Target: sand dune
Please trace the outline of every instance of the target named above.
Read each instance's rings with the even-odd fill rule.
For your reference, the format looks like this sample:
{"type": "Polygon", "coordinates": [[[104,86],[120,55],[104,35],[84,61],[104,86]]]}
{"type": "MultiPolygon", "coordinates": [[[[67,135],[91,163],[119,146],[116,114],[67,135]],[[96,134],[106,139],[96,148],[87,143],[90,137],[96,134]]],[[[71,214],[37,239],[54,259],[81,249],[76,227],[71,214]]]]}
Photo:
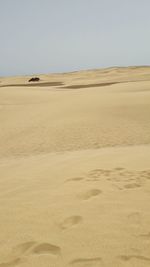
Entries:
{"type": "Polygon", "coordinates": [[[0,251],[0,267],[30,266],[43,267],[53,266],[60,267],[150,267],[150,259],[150,159],[150,67],[131,67],[129,68],[115,68],[59,74],[40,75],[40,82],[32,85],[28,83],[29,76],[0,78],[0,120],[1,124],[0,135],[0,251]]]}

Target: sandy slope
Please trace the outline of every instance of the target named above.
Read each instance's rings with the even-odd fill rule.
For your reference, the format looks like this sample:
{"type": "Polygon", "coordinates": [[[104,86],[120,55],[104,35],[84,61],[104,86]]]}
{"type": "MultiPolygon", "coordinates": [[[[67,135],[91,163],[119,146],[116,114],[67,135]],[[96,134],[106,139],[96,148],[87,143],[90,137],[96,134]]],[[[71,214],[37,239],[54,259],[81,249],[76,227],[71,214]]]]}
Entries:
{"type": "Polygon", "coordinates": [[[0,202],[0,267],[30,266],[45,267],[150,267],[150,143],[150,67],[144,67],[133,68],[113,68],[102,70],[85,71],[66,74],[40,75],[41,81],[33,85],[28,82],[29,77],[13,77],[0,79],[0,202]]]}

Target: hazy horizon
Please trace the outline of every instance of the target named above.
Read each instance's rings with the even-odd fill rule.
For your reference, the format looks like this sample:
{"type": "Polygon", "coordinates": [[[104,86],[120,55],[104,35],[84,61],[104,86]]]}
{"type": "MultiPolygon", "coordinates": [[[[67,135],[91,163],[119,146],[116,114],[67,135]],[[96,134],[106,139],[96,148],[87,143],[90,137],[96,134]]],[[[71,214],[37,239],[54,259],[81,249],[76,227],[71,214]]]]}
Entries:
{"type": "Polygon", "coordinates": [[[13,75],[14,74],[10,75],[0,75],[0,78],[7,77],[13,77],[17,76],[15,77],[31,76],[45,75],[52,74],[63,74],[67,73],[66,74],[79,72],[99,70],[107,69],[120,68],[136,68],[134,67],[139,68],[137,67],[142,68],[142,67],[145,68],[149,68],[150,66],[150,65],[130,65],[122,66],[124,65],[116,66],[118,65],[114,66],[116,65],[112,66],[103,67],[91,68],[85,68],[72,70],[64,71],[52,72],[54,71],[44,72],[33,72],[22,74],[17,74],[17,73],[13,75]]]}
{"type": "Polygon", "coordinates": [[[113,67],[140,66],[150,66],[150,55],[149,51],[150,41],[149,33],[150,17],[149,18],[150,2],[147,0],[137,0],[123,2],[116,0],[112,1],[108,0],[77,0],[71,3],[69,0],[58,1],[60,0],[27,0],[22,2],[18,0],[11,1],[7,0],[2,0],[0,4],[0,29],[1,33],[0,50],[1,57],[0,64],[0,76],[29,75],[35,74],[69,72],[83,70],[113,67]]]}

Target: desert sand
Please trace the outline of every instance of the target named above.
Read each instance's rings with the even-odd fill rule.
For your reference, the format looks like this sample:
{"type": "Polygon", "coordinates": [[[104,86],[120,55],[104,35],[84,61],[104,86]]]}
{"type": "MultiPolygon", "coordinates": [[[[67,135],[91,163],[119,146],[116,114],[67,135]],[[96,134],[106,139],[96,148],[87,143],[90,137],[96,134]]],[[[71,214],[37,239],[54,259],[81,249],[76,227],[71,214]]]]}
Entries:
{"type": "Polygon", "coordinates": [[[0,267],[27,267],[31,266],[36,267],[150,267],[150,261],[150,67],[129,67],[127,68],[113,68],[58,74],[39,75],[41,81],[29,83],[30,76],[0,78],[0,267]]]}

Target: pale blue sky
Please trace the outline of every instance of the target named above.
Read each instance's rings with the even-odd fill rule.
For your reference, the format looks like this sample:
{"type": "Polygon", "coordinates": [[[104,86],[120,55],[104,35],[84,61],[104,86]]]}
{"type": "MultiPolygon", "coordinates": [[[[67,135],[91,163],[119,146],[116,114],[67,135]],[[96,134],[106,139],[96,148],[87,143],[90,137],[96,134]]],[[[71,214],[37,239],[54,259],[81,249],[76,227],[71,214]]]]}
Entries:
{"type": "Polygon", "coordinates": [[[150,0],[0,0],[0,76],[30,74],[39,73],[62,72],[86,69],[114,66],[141,65],[150,65],[150,0]]]}

